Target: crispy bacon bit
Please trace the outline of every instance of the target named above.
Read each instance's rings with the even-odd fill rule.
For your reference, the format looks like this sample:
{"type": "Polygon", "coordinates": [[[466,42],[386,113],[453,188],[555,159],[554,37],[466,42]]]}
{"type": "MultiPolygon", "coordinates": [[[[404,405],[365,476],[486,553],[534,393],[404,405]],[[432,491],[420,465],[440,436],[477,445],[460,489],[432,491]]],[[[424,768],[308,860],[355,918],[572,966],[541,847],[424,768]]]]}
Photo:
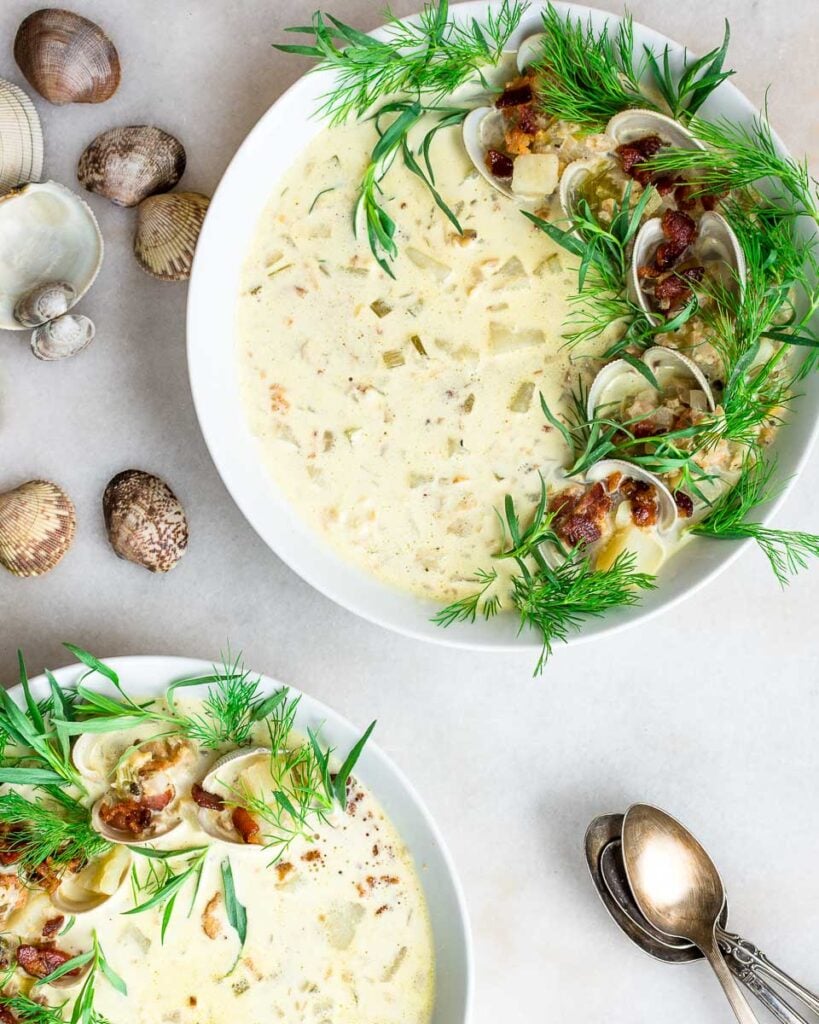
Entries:
{"type": "Polygon", "coordinates": [[[676,490],[673,495],[678,511],[678,517],[689,518],[693,515],[694,507],[693,501],[690,496],[681,490],[676,490]]]}
{"type": "Polygon", "coordinates": [[[498,97],[495,104],[496,108],[501,109],[523,106],[532,102],[533,98],[533,91],[530,81],[524,81],[523,84],[516,84],[506,88],[504,92],[498,97]]]}
{"type": "Polygon", "coordinates": [[[0,1024],[19,1024],[18,1018],[14,1016],[11,1010],[4,1006],[0,1006],[0,1024]]]}
{"type": "Polygon", "coordinates": [[[301,859],[308,862],[313,862],[321,859],[321,852],[317,849],[311,849],[303,854],[301,859]]]}
{"type": "Polygon", "coordinates": [[[667,432],[665,428],[659,427],[655,421],[649,416],[635,423],[629,428],[634,437],[638,439],[657,436],[667,432]]]}
{"type": "Polygon", "coordinates": [[[495,177],[502,179],[511,179],[513,174],[514,166],[513,160],[508,156],[494,149],[488,149],[486,156],[486,165],[490,173],[495,177]]]}
{"type": "MultiPolygon", "coordinates": [[[[31,976],[40,979],[45,978],[73,957],[73,955],[52,946],[42,946],[26,944],[19,946],[16,953],[18,965],[31,976]]],[[[80,973],[80,969],[76,968],[68,973],[65,977],[77,977],[80,973]]]]}
{"type": "Polygon", "coordinates": [[[535,135],[538,131],[540,127],[540,123],[537,112],[533,106],[522,107],[518,112],[517,128],[526,135],[535,135]]]}
{"type": "Polygon", "coordinates": [[[166,808],[174,798],[174,790],[170,788],[161,793],[142,796],[139,802],[142,806],[147,808],[152,811],[157,812],[166,808]]]}
{"type": "Polygon", "coordinates": [[[697,203],[697,199],[691,196],[694,190],[690,183],[684,183],[677,186],[675,190],[674,196],[676,204],[679,210],[684,211],[688,211],[694,209],[697,203]]]}
{"type": "Polygon", "coordinates": [[[566,496],[566,491],[556,496],[550,504],[550,510],[556,513],[553,523],[554,530],[566,543],[572,546],[582,543],[592,543],[601,537],[603,521],[611,508],[612,502],[603,484],[598,482],[579,494],[566,496]]]}
{"type": "Polygon", "coordinates": [[[375,911],[375,915],[378,916],[385,912],[389,909],[388,905],[382,905],[375,911]]]}
{"type": "Polygon", "coordinates": [[[65,915],[61,915],[47,919],[42,928],[42,936],[47,939],[53,938],[61,929],[65,921],[65,915]]]}
{"type": "Polygon", "coordinates": [[[696,238],[697,230],[696,222],[686,213],[676,210],[668,209],[663,215],[661,222],[663,233],[666,240],[658,246],[654,259],[655,265],[659,270],[667,270],[680,258],[696,238]]]}
{"type": "Polygon", "coordinates": [[[659,194],[659,195],[664,196],[668,195],[676,189],[676,179],[670,175],[663,175],[656,178],[653,183],[659,194]]]}
{"type": "Polygon", "coordinates": [[[220,811],[224,809],[225,803],[222,797],[206,790],[199,783],[193,783],[191,790],[191,797],[198,806],[206,809],[220,811]]]}
{"type": "Polygon", "coordinates": [[[282,882],[294,869],[292,864],[288,862],[276,864],[276,870],[279,882],[282,882]]]}
{"type": "Polygon", "coordinates": [[[622,478],[622,473],[618,471],[615,471],[608,476],[604,481],[608,492],[613,493],[617,491],[620,485],[622,478]]]}
{"type": "Polygon", "coordinates": [[[672,312],[686,303],[693,293],[691,285],[702,281],[704,274],[704,266],[695,266],[673,272],[656,283],[654,290],[654,295],[660,309],[665,312],[672,312]]]}
{"type": "Polygon", "coordinates": [[[616,151],[621,161],[624,172],[644,186],[649,185],[651,178],[651,172],[639,166],[644,163],[659,151],[663,144],[662,140],[657,135],[649,135],[619,146],[616,151]]]}
{"type": "Polygon", "coordinates": [[[60,884],[63,870],[72,870],[70,865],[65,869],[55,870],[52,859],[48,858],[33,869],[30,874],[30,881],[34,884],[48,893],[54,893],[60,884]]]}
{"type": "Polygon", "coordinates": [[[654,525],[657,521],[659,514],[659,506],[656,488],[647,482],[629,478],[625,480],[621,486],[620,490],[623,495],[631,504],[631,517],[635,525],[642,528],[654,525]]]}
{"type": "Polygon", "coordinates": [[[145,806],[139,800],[124,800],[113,804],[101,803],[99,810],[99,815],[101,820],[112,829],[135,836],[141,834],[150,827],[153,815],[151,809],[145,806]]]}
{"type": "Polygon", "coordinates": [[[222,901],[222,894],[217,891],[208,902],[202,914],[202,927],[204,932],[209,939],[214,940],[218,938],[223,932],[221,914],[219,913],[222,901]]]}
{"type": "Polygon", "coordinates": [[[249,812],[244,807],[234,807],[231,817],[233,825],[239,833],[244,843],[259,843],[259,838],[260,826],[249,812]]]}
{"type": "Polygon", "coordinates": [[[23,845],[22,840],[22,828],[13,826],[5,826],[0,831],[0,865],[7,866],[15,863],[21,858],[23,845]]]}

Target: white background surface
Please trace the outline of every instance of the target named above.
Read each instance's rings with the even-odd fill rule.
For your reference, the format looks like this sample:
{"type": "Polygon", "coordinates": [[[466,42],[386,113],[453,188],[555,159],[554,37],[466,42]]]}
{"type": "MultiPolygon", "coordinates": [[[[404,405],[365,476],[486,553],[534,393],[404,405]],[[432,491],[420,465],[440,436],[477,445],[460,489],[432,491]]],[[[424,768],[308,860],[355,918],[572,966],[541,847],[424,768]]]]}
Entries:
{"type": "MultiPolygon", "coordinates": [[[[39,476],[61,482],[78,504],[79,538],[61,566],[46,578],[26,582],[0,575],[0,679],[15,682],[15,647],[24,647],[32,672],[69,661],[59,642],[68,638],[101,654],[162,653],[215,657],[228,641],[250,664],[310,691],[359,723],[379,717],[378,741],[412,777],[444,830],[461,871],[473,917],[478,973],[476,1024],[520,1021],[715,1024],[731,1019],[716,985],[701,966],[672,970],[645,959],[614,929],[587,880],[580,842],[590,817],[642,799],[661,804],[693,827],[713,853],[729,885],[733,923],[815,988],[819,986],[819,876],[816,872],[819,656],[814,630],[819,592],[819,567],[782,594],[760,556],[750,553],[699,597],[636,632],[559,652],[541,680],[531,680],[531,656],[490,657],[432,647],[390,635],[342,611],[304,585],[264,547],[227,497],[200,438],[188,390],[184,346],[185,286],[155,282],[143,274],[129,254],[135,214],[90,197],[107,242],[106,266],[82,307],[97,322],[98,338],[86,353],[61,365],[37,363],[21,335],[0,332],[0,489],[39,476]],[[110,476],[134,466],[166,477],[187,507],[192,533],[190,553],[168,578],[156,578],[112,556],[103,533],[99,498],[110,476]]],[[[183,186],[210,192],[247,130],[306,65],[269,49],[284,25],[306,21],[314,5],[300,0],[76,0],[75,9],[101,22],[116,41],[123,64],[122,88],[107,105],[55,108],[38,99],[46,133],[46,174],[71,186],[78,156],[96,132],[118,124],[154,122],[181,137],[190,158],[183,186]]],[[[814,57],[815,0],[725,0],[721,3],[634,0],[631,11],[639,19],[701,52],[718,42],[725,14],[733,27],[732,61],[738,86],[757,103],[771,81],[771,118],[792,151],[819,163],[814,57]]],[[[819,530],[815,501],[819,476],[815,464],[798,483],[778,519],[782,526],[819,530]]],[[[10,51],[16,26],[36,5],[28,0],[1,0],[0,75],[23,83],[10,51]]],[[[345,20],[369,29],[379,22],[380,3],[340,0],[331,9],[345,20]]],[[[411,13],[417,0],[400,0],[396,13],[411,13]]]]}

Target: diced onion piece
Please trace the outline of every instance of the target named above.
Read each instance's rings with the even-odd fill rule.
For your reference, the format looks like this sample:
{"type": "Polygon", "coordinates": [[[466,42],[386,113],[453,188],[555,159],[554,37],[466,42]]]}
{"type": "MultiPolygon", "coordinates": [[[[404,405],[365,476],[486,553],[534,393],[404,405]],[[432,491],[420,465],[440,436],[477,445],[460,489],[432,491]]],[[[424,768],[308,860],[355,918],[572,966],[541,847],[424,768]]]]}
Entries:
{"type": "Polygon", "coordinates": [[[386,317],[391,312],[393,307],[380,298],[370,304],[370,308],[379,319],[386,317]]]}
{"type": "Polygon", "coordinates": [[[514,194],[532,196],[550,196],[557,188],[559,177],[559,162],[557,154],[544,154],[528,153],[517,156],[515,160],[511,184],[511,188],[514,194]]]}
{"type": "Polygon", "coordinates": [[[405,359],[402,353],[398,350],[389,350],[391,351],[384,352],[382,357],[385,364],[389,369],[396,368],[405,364],[405,359]]]}
{"type": "Polygon", "coordinates": [[[543,330],[531,328],[516,330],[500,323],[491,322],[489,326],[489,347],[494,354],[500,354],[527,349],[544,344],[546,339],[543,330]]]}

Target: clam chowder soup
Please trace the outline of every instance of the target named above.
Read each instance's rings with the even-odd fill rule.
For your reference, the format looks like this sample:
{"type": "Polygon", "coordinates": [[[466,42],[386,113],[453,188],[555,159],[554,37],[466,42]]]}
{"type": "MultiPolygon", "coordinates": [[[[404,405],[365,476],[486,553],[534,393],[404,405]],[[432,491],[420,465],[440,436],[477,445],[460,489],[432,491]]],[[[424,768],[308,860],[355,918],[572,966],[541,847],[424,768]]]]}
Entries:
{"type": "Polygon", "coordinates": [[[94,732],[99,710],[79,724],[67,772],[74,777],[68,789],[44,792],[27,785],[6,786],[0,796],[0,908],[5,985],[0,996],[0,1020],[16,1021],[33,999],[51,1006],[89,999],[100,1020],[133,1024],[217,1024],[238,1018],[250,1024],[429,1024],[436,989],[433,941],[424,893],[411,855],[374,795],[314,739],[292,732],[293,703],[284,690],[276,706],[224,679],[216,684],[216,699],[141,702],[138,725],[123,707],[120,728],[94,732]]]}

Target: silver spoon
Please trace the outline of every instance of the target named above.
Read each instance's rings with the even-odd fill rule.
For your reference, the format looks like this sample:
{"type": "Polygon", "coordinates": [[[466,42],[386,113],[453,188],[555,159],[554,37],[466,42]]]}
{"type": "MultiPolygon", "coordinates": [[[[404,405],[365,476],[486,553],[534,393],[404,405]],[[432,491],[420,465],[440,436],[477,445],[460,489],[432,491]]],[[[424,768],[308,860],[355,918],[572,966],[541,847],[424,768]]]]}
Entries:
{"type": "Polygon", "coordinates": [[[729,969],[717,942],[715,930],[725,905],[725,890],[717,869],[702,846],[680,823],[659,809],[638,803],[628,809],[624,818],[622,836],[623,859],[630,888],[644,917],[663,934],[687,939],[699,948],[712,967],[740,1024],[760,1024],[729,969]]]}
{"type": "MultiPolygon", "coordinates": [[[[628,885],[620,849],[623,814],[609,814],[595,818],[587,830],[584,843],[587,863],[593,882],[603,903],[613,920],[636,945],[651,957],[666,963],[683,963],[703,960],[702,955],[696,947],[685,941],[664,936],[650,925],[641,914],[628,885]]],[[[807,1020],[787,1003],[781,997],[752,967],[730,955],[727,963],[737,978],[748,988],[781,1024],[808,1024],[807,1020]]],[[[721,921],[724,926],[728,911],[724,911],[721,921]]]]}

